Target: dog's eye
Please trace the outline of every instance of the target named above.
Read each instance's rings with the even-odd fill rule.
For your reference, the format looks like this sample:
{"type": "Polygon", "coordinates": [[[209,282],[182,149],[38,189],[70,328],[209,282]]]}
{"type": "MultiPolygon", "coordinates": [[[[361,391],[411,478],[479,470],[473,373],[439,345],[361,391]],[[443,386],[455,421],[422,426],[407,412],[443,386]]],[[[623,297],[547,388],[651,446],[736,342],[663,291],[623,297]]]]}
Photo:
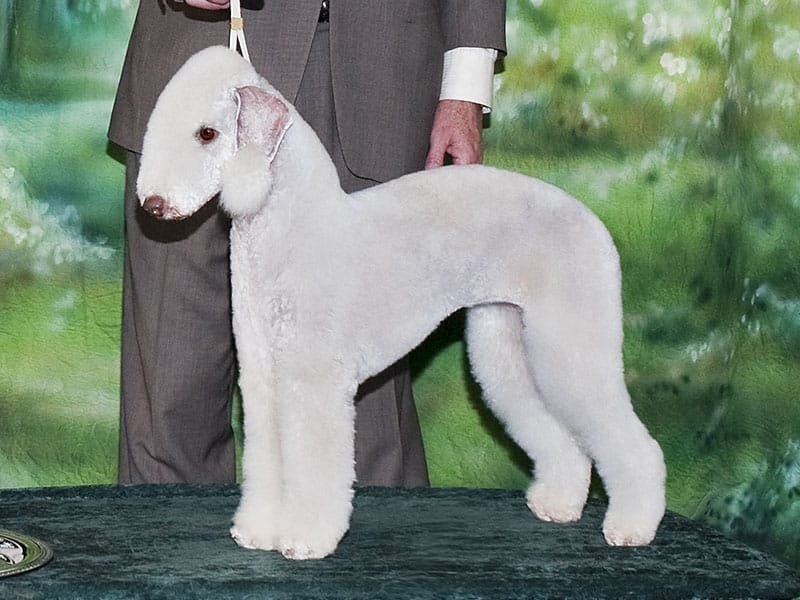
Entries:
{"type": "Polygon", "coordinates": [[[197,137],[202,144],[207,144],[213,141],[217,137],[218,133],[216,130],[210,127],[201,127],[197,132],[197,137]]]}

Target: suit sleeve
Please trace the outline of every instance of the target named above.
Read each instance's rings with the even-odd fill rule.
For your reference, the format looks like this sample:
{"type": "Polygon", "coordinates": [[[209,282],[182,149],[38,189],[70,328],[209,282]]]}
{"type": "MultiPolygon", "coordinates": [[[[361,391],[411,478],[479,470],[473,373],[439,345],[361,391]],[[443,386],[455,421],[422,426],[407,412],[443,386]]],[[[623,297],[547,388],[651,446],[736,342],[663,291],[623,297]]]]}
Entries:
{"type": "Polygon", "coordinates": [[[497,50],[502,57],[506,52],[505,29],[505,20],[506,4],[505,0],[442,0],[441,23],[446,51],[459,47],[469,47],[492,48],[497,50]]]}

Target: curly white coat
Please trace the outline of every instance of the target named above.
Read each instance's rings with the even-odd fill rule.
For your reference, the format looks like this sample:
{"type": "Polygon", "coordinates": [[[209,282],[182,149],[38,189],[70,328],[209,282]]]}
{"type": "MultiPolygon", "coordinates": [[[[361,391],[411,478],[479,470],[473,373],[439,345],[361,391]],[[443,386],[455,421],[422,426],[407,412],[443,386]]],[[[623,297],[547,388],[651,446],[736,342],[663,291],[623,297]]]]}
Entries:
{"type": "Polygon", "coordinates": [[[553,186],[522,175],[482,166],[449,167],[413,174],[349,196],[342,191],[333,164],[316,135],[288,102],[233,51],[215,46],[192,57],[165,88],[149,121],[137,190],[146,210],[163,218],[186,218],[221,191],[221,206],[232,216],[231,257],[233,315],[245,417],[242,497],[231,532],[240,546],[277,550],[292,559],[315,558],[331,554],[348,528],[354,484],[354,397],[358,384],[408,353],[447,316],[461,307],[468,307],[467,339],[471,364],[487,403],[535,463],[535,479],[527,493],[528,506],[541,519],[563,522],[578,520],[587,497],[593,460],[610,496],[603,531],[609,544],[639,545],[651,542],[664,512],[665,468],[661,451],[634,413],[623,377],[620,272],[617,252],[605,227],[584,205],[553,186]]]}

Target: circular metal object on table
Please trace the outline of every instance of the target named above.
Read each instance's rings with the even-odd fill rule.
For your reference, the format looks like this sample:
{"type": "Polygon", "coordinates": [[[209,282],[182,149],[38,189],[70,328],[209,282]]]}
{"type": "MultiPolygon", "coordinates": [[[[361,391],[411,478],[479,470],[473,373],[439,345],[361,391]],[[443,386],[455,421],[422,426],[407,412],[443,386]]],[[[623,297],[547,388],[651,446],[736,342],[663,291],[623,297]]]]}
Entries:
{"type": "Polygon", "coordinates": [[[10,576],[36,569],[47,563],[52,557],[52,551],[46,544],[32,537],[18,533],[0,529],[0,577],[10,576]]]}

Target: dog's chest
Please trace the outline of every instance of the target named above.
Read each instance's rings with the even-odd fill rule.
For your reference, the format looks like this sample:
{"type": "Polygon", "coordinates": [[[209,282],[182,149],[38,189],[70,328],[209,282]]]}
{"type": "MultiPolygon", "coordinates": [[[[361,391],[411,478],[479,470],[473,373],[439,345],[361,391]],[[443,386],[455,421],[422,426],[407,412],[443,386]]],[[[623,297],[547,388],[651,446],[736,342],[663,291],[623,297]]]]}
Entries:
{"type": "Polygon", "coordinates": [[[293,337],[293,325],[296,320],[296,303],[292,295],[287,289],[283,271],[273,252],[258,242],[264,239],[251,236],[249,228],[233,227],[231,231],[231,282],[235,332],[238,346],[251,340],[259,348],[278,347],[288,342],[293,337]]]}

